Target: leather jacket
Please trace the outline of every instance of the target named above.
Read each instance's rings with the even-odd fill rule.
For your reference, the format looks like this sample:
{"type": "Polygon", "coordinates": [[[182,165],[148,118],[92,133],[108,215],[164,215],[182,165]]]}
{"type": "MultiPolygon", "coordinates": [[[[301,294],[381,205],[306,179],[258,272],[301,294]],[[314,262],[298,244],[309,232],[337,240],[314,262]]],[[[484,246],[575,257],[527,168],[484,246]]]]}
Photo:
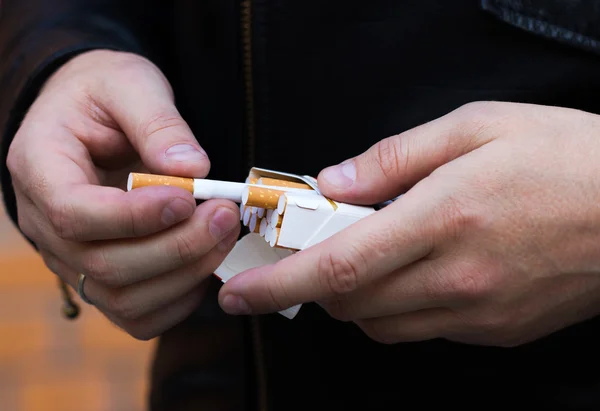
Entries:
{"type": "MultiPolygon", "coordinates": [[[[473,100],[500,100],[566,106],[600,114],[600,1],[596,0],[368,0],[189,0],[4,0],[0,16],[0,127],[2,139],[1,184],[8,213],[17,222],[15,200],[5,163],[7,151],[18,125],[45,79],[64,62],[87,49],[104,48],[130,51],[149,57],[166,73],[175,91],[178,108],[211,158],[211,177],[241,181],[252,165],[314,176],[319,170],[362,152],[376,141],[433,119],[473,100]]],[[[600,319],[594,319],[565,329],[538,341],[514,348],[476,347],[441,340],[385,345],[370,340],[355,325],[332,320],[316,305],[306,304],[293,321],[276,314],[250,318],[225,316],[215,300],[220,284],[216,279],[201,309],[161,337],[152,373],[151,410],[204,410],[407,409],[446,406],[492,409],[516,405],[558,409],[600,409],[600,319]]]]}

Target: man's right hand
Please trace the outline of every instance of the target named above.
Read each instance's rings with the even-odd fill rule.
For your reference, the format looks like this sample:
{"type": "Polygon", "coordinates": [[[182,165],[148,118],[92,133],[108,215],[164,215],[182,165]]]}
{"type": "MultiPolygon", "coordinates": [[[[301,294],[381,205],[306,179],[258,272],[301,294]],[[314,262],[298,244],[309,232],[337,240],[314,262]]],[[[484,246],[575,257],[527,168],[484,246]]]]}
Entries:
{"type": "Polygon", "coordinates": [[[176,187],[145,187],[128,192],[124,190],[128,173],[133,171],[201,178],[206,176],[210,167],[209,159],[176,109],[171,88],[161,72],[147,60],[132,54],[101,50],[81,54],[66,64],[50,78],[25,118],[10,147],[7,163],[12,176],[17,202],[20,228],[37,246],[47,266],[74,288],[80,273],[87,275],[84,291],[88,299],[113,322],[137,339],[147,339],[155,337],[187,317],[200,303],[207,279],[219,265],[236,242],[240,230],[238,206],[231,202],[218,200],[208,201],[197,207],[191,194],[176,187]]]}

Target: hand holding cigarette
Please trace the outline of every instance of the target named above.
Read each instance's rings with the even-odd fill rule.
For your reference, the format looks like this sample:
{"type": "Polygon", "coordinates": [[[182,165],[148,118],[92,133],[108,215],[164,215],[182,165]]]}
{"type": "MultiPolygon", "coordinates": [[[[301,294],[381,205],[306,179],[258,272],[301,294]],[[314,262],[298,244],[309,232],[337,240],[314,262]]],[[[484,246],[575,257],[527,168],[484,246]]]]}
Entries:
{"type": "Polygon", "coordinates": [[[226,200],[207,201],[198,207],[191,193],[178,187],[147,187],[127,193],[123,191],[129,170],[162,174],[203,177],[208,173],[210,161],[175,108],[170,86],[160,71],[145,59],[129,54],[105,51],[93,51],[71,59],[49,80],[23,122],[10,147],[8,162],[17,201],[20,228],[35,244],[49,269],[75,289],[80,274],[86,275],[83,291],[88,299],[113,322],[136,338],[147,339],[159,335],[188,316],[201,302],[207,279],[235,244],[240,228],[238,205],[226,200]]]}
{"type": "Polygon", "coordinates": [[[386,344],[442,338],[465,343],[510,347],[529,342],[600,314],[600,192],[599,188],[600,116],[561,108],[503,103],[479,103],[465,106],[443,117],[402,134],[385,139],[357,157],[322,172],[318,178],[320,191],[335,200],[357,204],[373,204],[404,192],[402,198],[322,242],[275,263],[250,269],[235,276],[222,287],[219,298],[223,309],[232,314],[256,314],[279,311],[298,304],[317,302],[335,319],[355,322],[370,338],[386,344]]]}

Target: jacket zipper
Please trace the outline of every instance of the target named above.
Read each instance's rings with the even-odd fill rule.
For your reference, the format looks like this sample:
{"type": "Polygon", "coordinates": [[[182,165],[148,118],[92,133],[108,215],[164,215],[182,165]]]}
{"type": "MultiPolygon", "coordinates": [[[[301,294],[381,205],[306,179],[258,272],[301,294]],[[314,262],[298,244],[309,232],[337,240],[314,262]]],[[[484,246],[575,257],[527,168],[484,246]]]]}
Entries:
{"type": "Polygon", "coordinates": [[[254,97],[253,65],[252,56],[252,0],[242,0],[241,5],[242,44],[243,60],[243,73],[245,85],[246,131],[246,135],[247,141],[245,146],[246,150],[248,164],[247,165],[248,169],[254,166],[255,156],[255,120],[254,97]]]}
{"type": "MultiPolygon", "coordinates": [[[[245,146],[248,164],[247,165],[247,170],[255,165],[255,118],[253,68],[252,53],[252,0],[241,0],[241,22],[243,65],[243,72],[245,87],[245,100],[246,142],[245,146]]],[[[253,348],[258,390],[257,395],[257,411],[267,411],[267,394],[266,371],[261,334],[259,317],[251,316],[251,327],[253,339],[253,348]]]]}

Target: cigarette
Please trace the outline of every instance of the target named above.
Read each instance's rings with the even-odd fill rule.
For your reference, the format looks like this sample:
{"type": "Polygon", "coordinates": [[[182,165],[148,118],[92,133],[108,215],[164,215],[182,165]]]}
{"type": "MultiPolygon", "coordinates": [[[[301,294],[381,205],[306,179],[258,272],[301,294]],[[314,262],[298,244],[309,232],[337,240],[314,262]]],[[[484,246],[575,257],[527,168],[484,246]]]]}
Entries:
{"type": "Polygon", "coordinates": [[[262,237],[264,237],[266,233],[268,227],[268,223],[265,217],[264,219],[261,219],[259,229],[259,235],[262,237]]]}
{"type": "Polygon", "coordinates": [[[257,184],[258,178],[249,176],[249,177],[246,178],[245,183],[248,184],[257,184]]]}
{"type": "Polygon", "coordinates": [[[240,221],[244,220],[243,219],[243,218],[245,211],[246,207],[241,202],[240,204],[240,221]]]}
{"type": "Polygon", "coordinates": [[[264,208],[258,208],[257,210],[257,214],[259,218],[264,218],[266,213],[266,209],[264,208]]]}
{"type": "Polygon", "coordinates": [[[251,209],[250,207],[246,207],[243,217],[243,224],[244,226],[248,226],[250,221],[251,215],[252,217],[251,209]]]}
{"type": "Polygon", "coordinates": [[[275,213],[273,213],[271,219],[269,220],[269,224],[274,227],[281,227],[281,224],[283,219],[283,215],[275,213]]]}
{"type": "Polygon", "coordinates": [[[152,186],[172,186],[182,188],[194,194],[194,178],[186,178],[167,176],[136,173],[130,173],[127,184],[128,191],[137,188],[152,186]]]}
{"type": "Polygon", "coordinates": [[[233,201],[237,203],[242,203],[242,196],[247,187],[258,187],[262,189],[268,189],[286,192],[288,191],[300,192],[317,195],[316,191],[288,187],[266,186],[260,186],[252,184],[213,180],[176,177],[136,173],[130,173],[127,186],[127,191],[137,188],[148,186],[159,186],[164,185],[180,187],[192,193],[195,199],[201,200],[220,199],[224,199],[233,201]]]}
{"type": "Polygon", "coordinates": [[[262,219],[258,218],[257,214],[252,214],[251,219],[250,217],[249,228],[250,232],[254,233],[258,233],[260,228],[260,224],[262,219]]]}
{"type": "Polygon", "coordinates": [[[278,200],[278,203],[276,209],[278,214],[282,215],[285,211],[287,203],[287,199],[285,195],[281,195],[278,200]]]}
{"type": "Polygon", "coordinates": [[[275,190],[258,186],[246,186],[242,195],[242,203],[251,207],[258,207],[268,209],[273,209],[277,208],[278,201],[283,191],[275,190]]]}
{"type": "Polygon", "coordinates": [[[308,184],[302,183],[293,182],[285,180],[276,179],[274,178],[262,177],[257,180],[257,184],[286,187],[293,188],[313,190],[308,184]]]}
{"type": "Polygon", "coordinates": [[[267,221],[270,221],[271,217],[275,210],[271,209],[268,209],[267,208],[266,213],[265,219],[267,219],[267,221]]]}
{"type": "Polygon", "coordinates": [[[274,247],[277,243],[280,233],[280,228],[275,227],[271,227],[271,232],[269,240],[269,245],[272,247],[274,247]]]}

